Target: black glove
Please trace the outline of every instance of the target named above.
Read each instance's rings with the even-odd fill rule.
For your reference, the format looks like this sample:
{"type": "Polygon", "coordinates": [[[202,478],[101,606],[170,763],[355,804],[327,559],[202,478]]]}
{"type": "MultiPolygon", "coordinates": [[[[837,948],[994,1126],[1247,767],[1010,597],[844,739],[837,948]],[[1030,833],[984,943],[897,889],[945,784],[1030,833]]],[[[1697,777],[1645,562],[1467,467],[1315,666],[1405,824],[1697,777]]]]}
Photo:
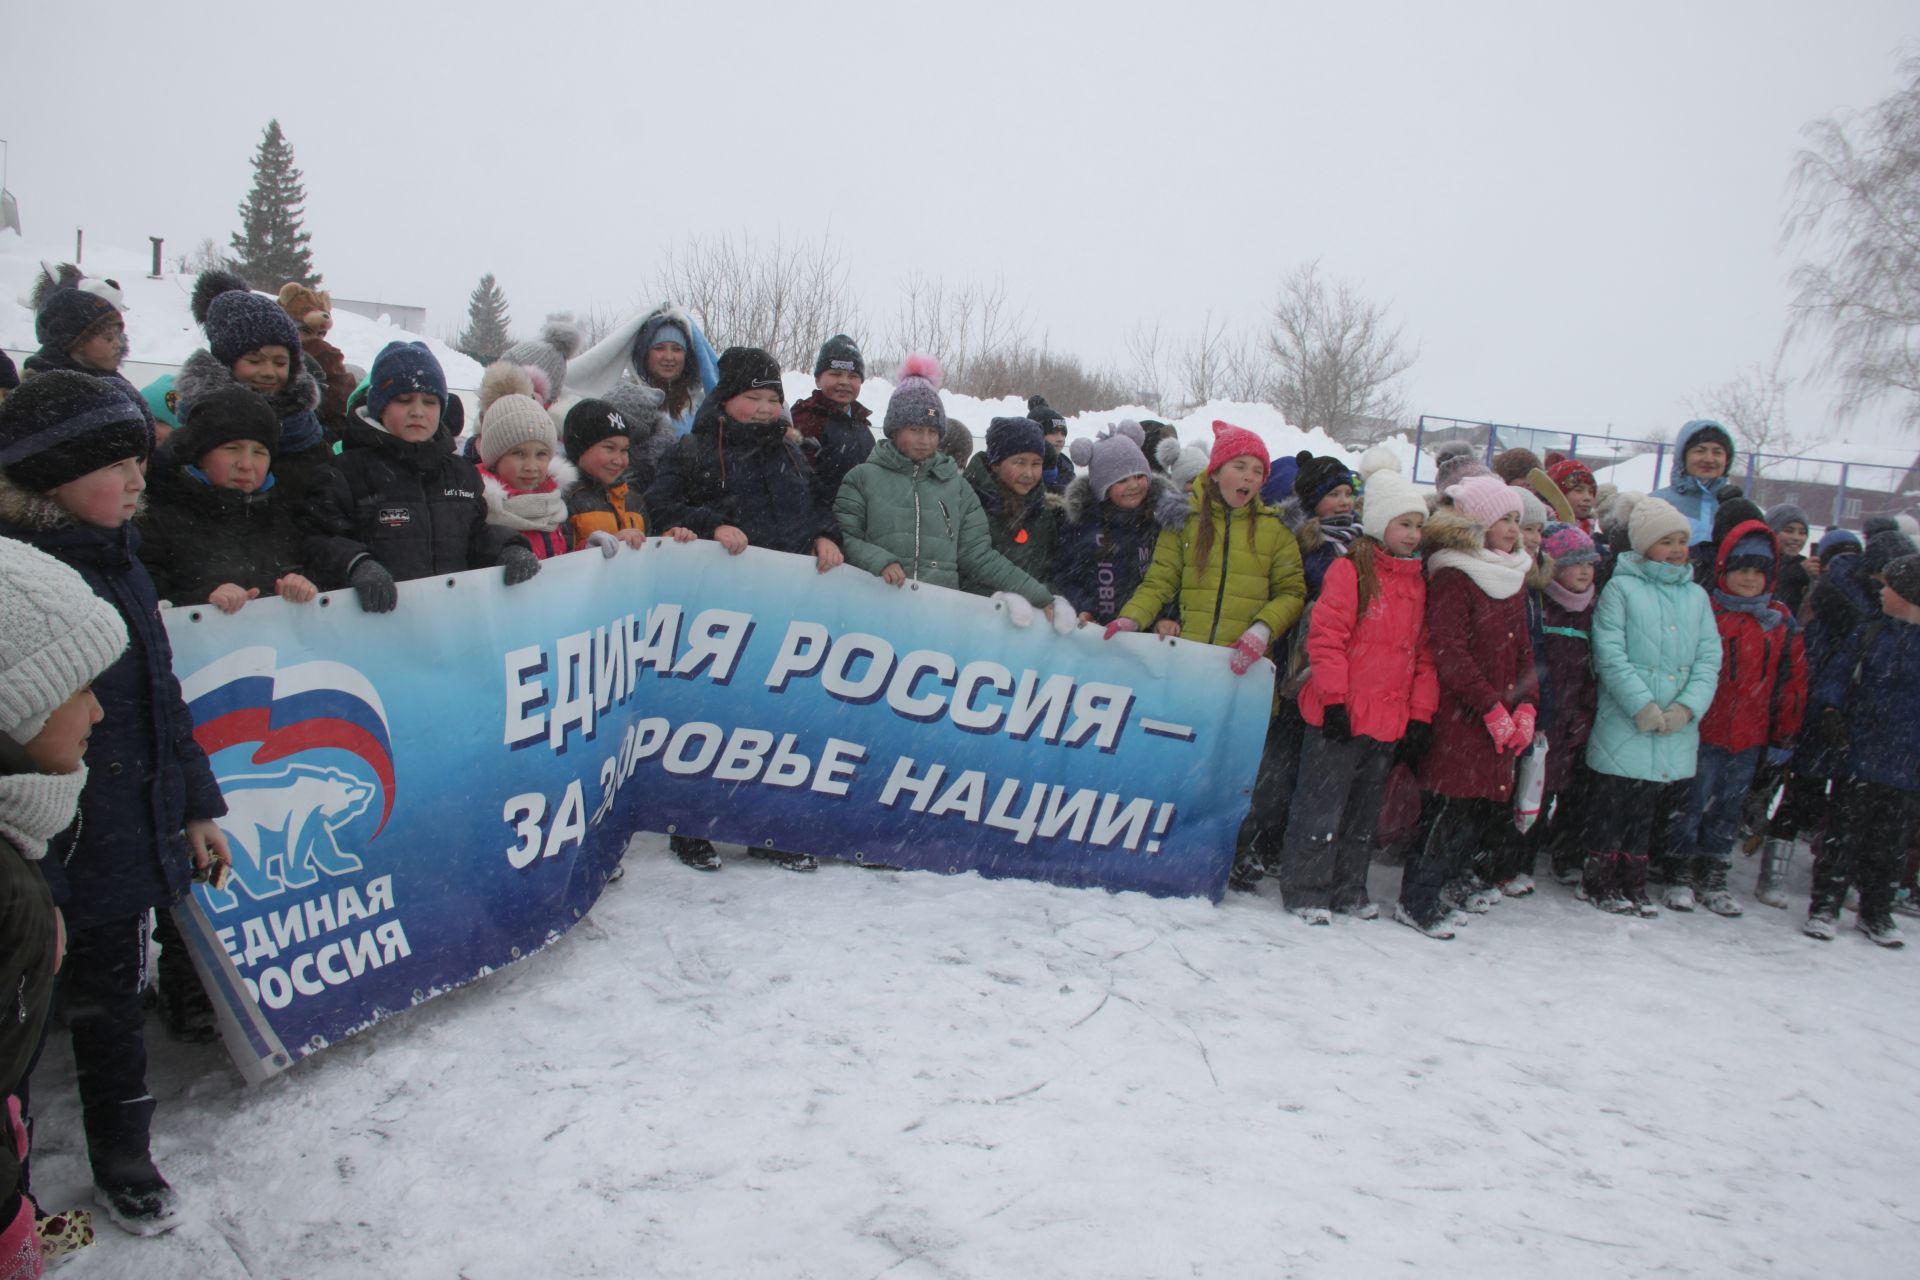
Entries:
{"type": "Polygon", "coordinates": [[[349,584],[355,591],[363,610],[370,613],[383,613],[393,611],[397,606],[397,586],[393,577],[381,564],[369,556],[361,559],[350,571],[349,584]]]}
{"type": "Polygon", "coordinates": [[[1343,704],[1329,704],[1323,710],[1324,719],[1321,731],[1324,737],[1330,742],[1342,742],[1352,739],[1352,731],[1347,707],[1343,704]]]}
{"type": "Polygon", "coordinates": [[[519,585],[534,577],[540,569],[540,561],[530,549],[523,545],[511,545],[500,554],[499,562],[504,571],[504,581],[507,586],[519,585]]]}
{"type": "Polygon", "coordinates": [[[1821,712],[1819,723],[1819,733],[1822,744],[1832,750],[1844,750],[1848,744],[1847,724],[1843,712],[1837,707],[1828,707],[1821,712]]]}
{"type": "Polygon", "coordinates": [[[1433,734],[1432,724],[1426,722],[1410,721],[1396,749],[1395,761],[1413,768],[1422,761],[1430,748],[1433,734]]]}

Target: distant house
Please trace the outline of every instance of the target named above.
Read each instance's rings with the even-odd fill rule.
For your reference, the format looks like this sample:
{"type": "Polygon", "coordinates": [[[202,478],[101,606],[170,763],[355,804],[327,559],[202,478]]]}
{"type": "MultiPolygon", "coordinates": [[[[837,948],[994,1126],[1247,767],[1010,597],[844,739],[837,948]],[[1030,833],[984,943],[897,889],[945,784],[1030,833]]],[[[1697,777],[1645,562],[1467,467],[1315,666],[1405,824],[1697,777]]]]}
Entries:
{"type": "Polygon", "coordinates": [[[353,300],[334,295],[331,302],[334,307],[378,322],[384,315],[393,325],[411,332],[424,334],[426,330],[427,309],[421,306],[353,300]]]}
{"type": "Polygon", "coordinates": [[[1737,480],[1763,508],[1787,502],[1803,507],[1817,524],[1857,528],[1862,520],[1873,515],[1896,515],[1920,508],[1920,454],[1911,446],[1832,441],[1815,444],[1796,457],[1765,456],[1744,462],[1736,456],[1734,471],[1737,480]]]}

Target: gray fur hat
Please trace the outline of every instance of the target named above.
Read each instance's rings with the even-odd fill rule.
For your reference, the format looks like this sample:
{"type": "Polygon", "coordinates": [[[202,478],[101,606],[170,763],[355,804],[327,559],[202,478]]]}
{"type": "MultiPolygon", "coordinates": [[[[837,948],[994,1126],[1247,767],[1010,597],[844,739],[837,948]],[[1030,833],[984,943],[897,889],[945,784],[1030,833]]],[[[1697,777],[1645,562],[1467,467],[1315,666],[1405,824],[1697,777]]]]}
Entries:
{"type": "Polygon", "coordinates": [[[1086,469],[1095,500],[1103,503],[1111,486],[1133,477],[1151,475],[1143,448],[1145,441],[1145,430],[1134,420],[1123,420],[1091,441],[1083,438],[1072,442],[1068,451],[1073,461],[1086,469]]]}
{"type": "Polygon", "coordinates": [[[547,317],[538,338],[516,343],[503,352],[499,359],[526,367],[533,383],[533,396],[549,408],[563,396],[568,362],[581,349],[583,334],[570,315],[558,314],[547,317]]]}

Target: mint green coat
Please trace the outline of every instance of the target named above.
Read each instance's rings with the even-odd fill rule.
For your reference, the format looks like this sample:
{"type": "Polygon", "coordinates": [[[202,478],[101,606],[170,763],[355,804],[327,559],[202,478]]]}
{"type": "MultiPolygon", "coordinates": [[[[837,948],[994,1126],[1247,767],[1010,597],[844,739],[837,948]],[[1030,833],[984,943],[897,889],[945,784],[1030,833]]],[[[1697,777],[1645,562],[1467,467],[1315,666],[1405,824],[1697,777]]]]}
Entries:
{"type": "Polygon", "coordinates": [[[1693,777],[1696,769],[1700,725],[1717,691],[1723,649],[1708,593],[1692,582],[1692,565],[1649,562],[1637,553],[1624,552],[1595,607],[1590,639],[1599,692],[1596,720],[1586,748],[1586,764],[1597,772],[1646,781],[1669,782],[1693,777]],[[1676,702],[1686,706],[1693,716],[1685,727],[1671,734],[1640,732],[1633,719],[1650,702],[1664,709],[1676,702]]]}

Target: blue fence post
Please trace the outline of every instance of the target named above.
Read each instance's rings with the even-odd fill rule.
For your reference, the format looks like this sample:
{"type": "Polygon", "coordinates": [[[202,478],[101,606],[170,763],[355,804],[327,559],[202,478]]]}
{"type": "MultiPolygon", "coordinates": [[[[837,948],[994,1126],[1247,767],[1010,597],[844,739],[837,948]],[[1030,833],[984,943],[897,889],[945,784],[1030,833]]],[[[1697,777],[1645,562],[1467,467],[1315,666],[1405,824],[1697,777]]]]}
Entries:
{"type": "Polygon", "coordinates": [[[1839,481],[1836,490],[1830,527],[1843,527],[1846,504],[1846,497],[1850,475],[1850,464],[1842,463],[1839,481]]]}

